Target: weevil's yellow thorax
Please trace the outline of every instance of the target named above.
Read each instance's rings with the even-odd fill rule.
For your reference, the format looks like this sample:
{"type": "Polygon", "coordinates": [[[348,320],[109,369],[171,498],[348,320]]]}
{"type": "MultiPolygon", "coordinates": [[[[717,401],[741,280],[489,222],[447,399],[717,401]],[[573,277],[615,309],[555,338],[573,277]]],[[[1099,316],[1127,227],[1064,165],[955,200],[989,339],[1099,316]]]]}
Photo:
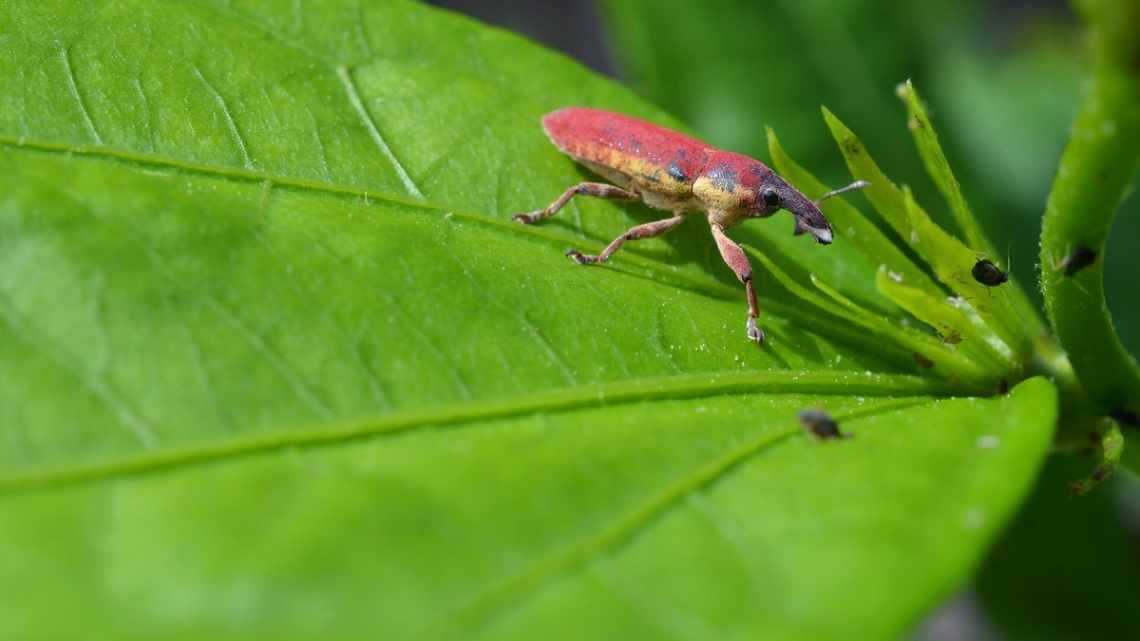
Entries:
{"type": "Polygon", "coordinates": [[[707,209],[710,220],[717,223],[724,228],[734,225],[747,217],[747,208],[754,196],[751,190],[743,187],[736,181],[725,181],[716,176],[702,175],[694,181],[692,190],[694,195],[707,209]]]}

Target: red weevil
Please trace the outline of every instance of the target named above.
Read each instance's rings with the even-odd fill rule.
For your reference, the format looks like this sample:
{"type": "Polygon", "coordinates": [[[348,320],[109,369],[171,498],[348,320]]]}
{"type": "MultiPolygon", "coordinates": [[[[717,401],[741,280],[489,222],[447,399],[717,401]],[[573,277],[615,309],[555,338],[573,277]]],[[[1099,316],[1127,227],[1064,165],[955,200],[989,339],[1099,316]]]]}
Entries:
{"type": "Polygon", "coordinates": [[[752,283],[752,268],[742,249],[723,232],[746,218],[766,218],[784,208],[796,217],[795,235],[809,233],[822,245],[832,240],[831,226],[819,208],[820,201],[848,190],[869,186],[862,180],[826,194],[812,202],[763,163],[743,155],[721,150],[686,135],[628,116],[584,107],[567,107],[543,116],[542,125],[555,147],[614,185],[586,181],[570,188],[544,209],[514,216],[514,220],[529,225],[554,215],[577,194],[617,200],[639,200],[652,207],[672,212],[672,217],[633,227],[617,238],[595,257],[570,248],[565,254],[581,265],[604,262],[627,241],[658,236],[678,226],[687,214],[705,212],[721,256],[743,284],[748,300],[747,338],[763,344],[764,332],[755,324],[759,312],[752,283]]]}

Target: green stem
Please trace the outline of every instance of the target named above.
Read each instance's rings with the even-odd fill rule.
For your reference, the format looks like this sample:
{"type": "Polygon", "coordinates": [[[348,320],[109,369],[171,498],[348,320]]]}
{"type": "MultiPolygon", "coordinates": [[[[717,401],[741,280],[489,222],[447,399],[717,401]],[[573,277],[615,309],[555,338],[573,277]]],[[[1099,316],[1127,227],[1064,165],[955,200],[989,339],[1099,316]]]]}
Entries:
{"type": "Polygon", "coordinates": [[[1042,288],[1049,318],[1089,398],[1090,410],[1100,415],[1119,409],[1140,409],[1140,370],[1119,339],[1105,303],[1103,288],[1103,254],[1110,225],[1140,163],[1140,0],[1077,0],[1077,5],[1090,25],[1094,38],[1096,56],[1092,85],[1063,154],[1044,216],[1041,249],[1042,288]],[[1095,262],[1078,270],[1072,260],[1081,251],[1087,259],[1089,250],[1095,253],[1095,262]]]}

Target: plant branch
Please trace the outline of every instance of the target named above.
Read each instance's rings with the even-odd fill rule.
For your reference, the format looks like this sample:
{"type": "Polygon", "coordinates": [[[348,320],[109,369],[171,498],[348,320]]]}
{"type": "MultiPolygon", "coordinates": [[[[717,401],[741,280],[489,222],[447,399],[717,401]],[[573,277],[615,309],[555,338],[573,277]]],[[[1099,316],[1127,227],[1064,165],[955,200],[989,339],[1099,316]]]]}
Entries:
{"type": "Polygon", "coordinates": [[[1041,249],[1042,288],[1049,319],[1088,395],[1092,412],[1102,415],[1114,410],[1140,408],[1140,370],[1118,338],[1105,303],[1103,288],[1103,254],[1110,225],[1140,163],[1140,0],[1079,0],[1076,4],[1090,25],[1095,49],[1095,63],[1092,84],[1063,153],[1044,216],[1041,249]]]}

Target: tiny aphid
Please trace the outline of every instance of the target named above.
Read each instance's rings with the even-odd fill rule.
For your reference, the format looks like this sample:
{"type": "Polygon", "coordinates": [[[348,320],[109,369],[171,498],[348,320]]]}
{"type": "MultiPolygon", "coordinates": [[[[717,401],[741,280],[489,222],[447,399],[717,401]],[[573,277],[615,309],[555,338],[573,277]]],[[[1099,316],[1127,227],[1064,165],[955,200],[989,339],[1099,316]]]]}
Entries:
{"type": "Polygon", "coordinates": [[[851,434],[844,434],[840,432],[838,424],[827,412],[820,410],[803,410],[798,413],[798,419],[807,431],[820,440],[849,438],[851,434]]]}
{"type": "Polygon", "coordinates": [[[988,258],[982,258],[977,261],[971,270],[971,274],[976,281],[988,287],[996,287],[1008,281],[1008,273],[1002,270],[988,258]]]}
{"type": "Polygon", "coordinates": [[[633,227],[612,241],[599,255],[587,255],[573,248],[565,253],[579,264],[603,263],[627,241],[659,236],[673,229],[689,214],[705,213],[721,257],[744,285],[749,308],[746,326],[746,337],[760,344],[765,336],[757,324],[758,305],[753,283],[752,268],[743,250],[724,233],[727,229],[749,218],[765,218],[784,208],[796,218],[795,235],[810,233],[820,245],[832,243],[833,231],[818,205],[825,199],[869,184],[861,180],[811,201],[762,163],[747,156],[720,150],[693,138],[644,121],[619,114],[587,108],[569,107],[547,114],[542,121],[545,132],[556,147],[582,165],[613,183],[585,182],[571,187],[545,208],[512,216],[515,221],[530,225],[554,215],[576,195],[641,202],[654,208],[673,212],[671,217],[633,227]]]}
{"type": "Polygon", "coordinates": [[[1097,255],[1097,251],[1085,246],[1078,246],[1074,251],[1064,258],[1055,268],[1062,271],[1066,277],[1071,277],[1081,270],[1091,265],[1096,261],[1097,255]]]}

